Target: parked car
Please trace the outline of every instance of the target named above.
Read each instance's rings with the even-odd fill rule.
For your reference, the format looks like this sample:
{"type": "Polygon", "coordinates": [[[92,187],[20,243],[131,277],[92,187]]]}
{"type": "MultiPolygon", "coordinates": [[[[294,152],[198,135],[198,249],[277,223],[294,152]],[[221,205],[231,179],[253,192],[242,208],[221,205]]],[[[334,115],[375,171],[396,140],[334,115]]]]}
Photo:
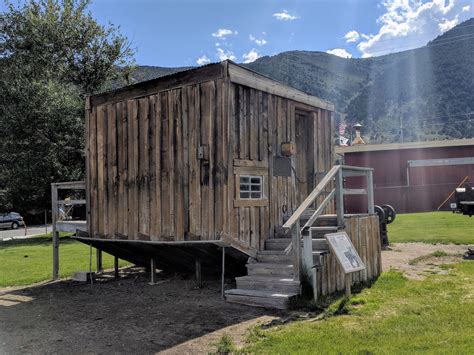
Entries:
{"type": "Polygon", "coordinates": [[[6,228],[17,229],[21,226],[25,226],[24,225],[23,217],[18,213],[14,212],[9,212],[11,213],[4,214],[0,214],[0,228],[6,228]]]}

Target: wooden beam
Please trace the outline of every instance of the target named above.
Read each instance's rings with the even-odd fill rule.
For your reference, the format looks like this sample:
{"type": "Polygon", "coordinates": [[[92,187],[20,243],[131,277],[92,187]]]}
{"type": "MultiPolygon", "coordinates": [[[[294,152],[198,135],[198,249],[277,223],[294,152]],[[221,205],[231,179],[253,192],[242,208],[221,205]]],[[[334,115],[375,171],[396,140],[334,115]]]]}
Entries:
{"type": "Polygon", "coordinates": [[[236,207],[256,207],[269,206],[269,200],[267,199],[256,200],[248,199],[235,199],[233,204],[235,208],[236,207]]]}
{"type": "Polygon", "coordinates": [[[309,208],[318,195],[324,190],[326,186],[334,177],[339,170],[341,166],[335,165],[331,169],[324,177],[321,181],[317,186],[308,196],[301,204],[293,214],[283,226],[283,228],[289,229],[300,217],[305,210],[309,208]]]}
{"type": "Polygon", "coordinates": [[[268,170],[268,163],[267,161],[247,160],[237,159],[233,159],[233,165],[237,167],[252,167],[267,168],[268,170]]]}
{"type": "Polygon", "coordinates": [[[156,262],[154,258],[151,258],[150,261],[150,278],[151,276],[150,283],[148,284],[152,285],[156,284],[156,262]]]}
{"type": "Polygon", "coordinates": [[[100,249],[96,249],[96,267],[97,273],[103,272],[103,266],[102,255],[102,251],[100,249]]]}
{"type": "Polygon", "coordinates": [[[52,236],[53,258],[53,280],[58,279],[59,275],[59,233],[56,228],[56,226],[58,215],[58,206],[57,202],[58,198],[58,192],[56,184],[52,184],[51,189],[52,213],[52,236]]]}
{"type": "Polygon", "coordinates": [[[119,279],[119,258],[116,256],[114,256],[114,275],[115,279],[119,279]]]}
{"type": "Polygon", "coordinates": [[[231,82],[253,88],[262,91],[309,105],[315,108],[319,108],[331,111],[336,110],[333,104],[293,88],[284,84],[252,71],[230,62],[228,71],[231,82]]]}
{"type": "Polygon", "coordinates": [[[196,259],[195,264],[196,282],[197,289],[198,288],[202,288],[202,282],[201,265],[201,261],[198,259],[196,259]]]}
{"type": "Polygon", "coordinates": [[[85,181],[74,181],[70,182],[60,182],[52,183],[51,185],[56,187],[58,189],[77,189],[79,190],[84,189],[86,188],[86,184],[85,181]]]}
{"type": "Polygon", "coordinates": [[[346,195],[363,195],[367,194],[367,189],[355,189],[343,188],[343,194],[346,195]]]}
{"type": "Polygon", "coordinates": [[[224,67],[221,62],[214,64],[180,72],[159,78],[135,84],[113,91],[95,95],[90,97],[91,104],[93,107],[110,103],[121,101],[128,99],[134,99],[151,95],[189,85],[191,85],[221,78],[225,75],[224,67]]]}
{"type": "Polygon", "coordinates": [[[84,199],[80,199],[82,200],[58,200],[57,203],[59,205],[84,205],[86,204],[86,200],[84,199]]]}

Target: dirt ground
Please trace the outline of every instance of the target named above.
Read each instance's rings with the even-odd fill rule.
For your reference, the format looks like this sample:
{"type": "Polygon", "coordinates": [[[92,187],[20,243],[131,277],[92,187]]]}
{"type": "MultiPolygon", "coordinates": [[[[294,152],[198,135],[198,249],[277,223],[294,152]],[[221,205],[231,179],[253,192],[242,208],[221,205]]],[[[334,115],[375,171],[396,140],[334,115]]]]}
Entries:
{"type": "Polygon", "coordinates": [[[430,274],[437,273],[442,274],[448,272],[444,269],[440,268],[440,265],[447,264],[458,263],[462,261],[462,255],[467,251],[468,246],[464,245],[444,244],[407,243],[406,243],[395,243],[390,246],[390,250],[382,251],[382,267],[384,272],[392,268],[402,271],[408,278],[421,280],[430,274]],[[446,253],[446,256],[433,256],[433,253],[440,251],[446,253]]]}
{"type": "MultiPolygon", "coordinates": [[[[158,274],[162,284],[149,286],[147,275],[139,269],[124,269],[121,280],[114,280],[110,274],[106,274],[93,286],[68,280],[13,289],[0,289],[0,354],[11,354],[30,353],[36,354],[53,353],[83,354],[88,353],[125,353],[148,354],[160,352],[168,354],[207,354],[216,350],[216,344],[224,334],[231,335],[237,345],[242,345],[249,327],[256,325],[287,318],[288,313],[231,304],[220,299],[220,283],[216,280],[206,280],[202,289],[196,289],[192,277],[187,278],[158,274]]],[[[383,270],[395,268],[404,272],[408,277],[418,279],[434,272],[445,272],[438,265],[460,261],[462,253],[467,250],[467,246],[447,245],[432,245],[420,243],[402,243],[392,245],[391,250],[383,252],[383,270]],[[445,251],[449,256],[435,257],[429,255],[438,250],[445,251]]]]}
{"type": "MultiPolygon", "coordinates": [[[[163,351],[170,354],[205,353],[215,351],[216,344],[223,334],[232,334],[237,342],[242,340],[249,326],[270,320],[280,314],[275,311],[232,304],[220,299],[220,281],[204,280],[204,288],[196,289],[192,278],[185,279],[178,277],[159,285],[149,286],[145,272],[129,269],[120,281],[116,281],[109,275],[93,286],[68,280],[12,290],[0,289],[0,354],[39,353],[69,353],[74,354],[97,353],[124,353],[147,354],[163,351]]],[[[162,275],[161,280],[170,280],[169,276],[162,275]]]]}

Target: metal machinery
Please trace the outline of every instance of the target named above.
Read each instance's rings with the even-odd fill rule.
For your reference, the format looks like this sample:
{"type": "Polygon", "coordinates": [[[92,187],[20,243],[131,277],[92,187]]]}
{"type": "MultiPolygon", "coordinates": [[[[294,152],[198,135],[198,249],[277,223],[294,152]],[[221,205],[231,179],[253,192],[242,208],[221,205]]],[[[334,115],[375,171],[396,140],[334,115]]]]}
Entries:
{"type": "Polygon", "coordinates": [[[469,215],[471,218],[474,213],[474,188],[467,184],[461,188],[456,188],[455,195],[455,202],[450,204],[453,211],[453,213],[460,213],[464,215],[469,215]]]}
{"type": "Polygon", "coordinates": [[[392,206],[388,205],[384,205],[380,206],[376,205],[374,207],[375,212],[379,217],[379,223],[381,243],[382,249],[386,249],[389,245],[388,234],[387,229],[387,225],[391,223],[395,220],[396,216],[396,211],[392,206]]]}

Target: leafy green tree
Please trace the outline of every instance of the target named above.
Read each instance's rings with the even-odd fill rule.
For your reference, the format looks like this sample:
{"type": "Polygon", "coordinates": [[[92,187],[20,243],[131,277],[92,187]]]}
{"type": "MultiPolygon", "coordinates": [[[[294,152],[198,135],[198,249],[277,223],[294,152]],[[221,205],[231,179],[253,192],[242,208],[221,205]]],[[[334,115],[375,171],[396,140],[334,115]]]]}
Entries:
{"type": "Polygon", "coordinates": [[[97,23],[87,10],[88,0],[30,0],[18,6],[8,3],[8,10],[0,15],[0,74],[2,78],[0,85],[0,189],[4,191],[1,208],[13,208],[20,212],[34,214],[50,208],[50,183],[57,181],[70,181],[84,178],[84,96],[99,90],[109,81],[117,79],[128,72],[123,69],[131,66],[133,53],[128,42],[113,25],[103,26],[97,23]]]}

